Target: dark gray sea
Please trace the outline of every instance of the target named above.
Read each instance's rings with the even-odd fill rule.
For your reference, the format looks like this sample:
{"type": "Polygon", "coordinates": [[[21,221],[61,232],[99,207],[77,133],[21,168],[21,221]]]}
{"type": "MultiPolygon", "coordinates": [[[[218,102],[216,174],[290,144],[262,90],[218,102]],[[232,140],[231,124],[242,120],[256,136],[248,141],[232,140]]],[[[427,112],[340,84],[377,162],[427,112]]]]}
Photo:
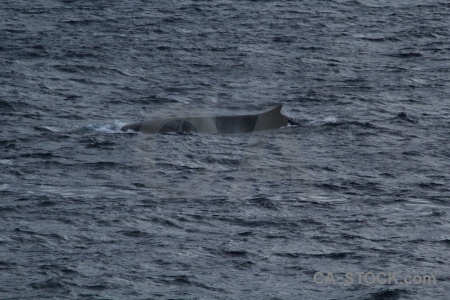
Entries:
{"type": "Polygon", "coordinates": [[[0,299],[449,299],[450,288],[450,2],[445,0],[214,1],[62,0],[0,0],[0,299]],[[174,116],[240,115],[260,112],[282,103],[284,114],[298,121],[299,125],[252,134],[146,134],[119,131],[127,123],[174,116]]]}

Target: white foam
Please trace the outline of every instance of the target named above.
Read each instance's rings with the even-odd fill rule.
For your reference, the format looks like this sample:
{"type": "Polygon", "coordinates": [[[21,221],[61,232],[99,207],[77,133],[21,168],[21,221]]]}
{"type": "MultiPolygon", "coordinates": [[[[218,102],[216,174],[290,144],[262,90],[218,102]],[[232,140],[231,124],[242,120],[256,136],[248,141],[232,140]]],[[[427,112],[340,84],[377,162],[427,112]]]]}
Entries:
{"type": "Polygon", "coordinates": [[[337,118],[333,116],[329,116],[331,117],[326,117],[323,121],[326,123],[337,123],[337,118]]]}
{"type": "Polygon", "coordinates": [[[96,131],[106,133],[121,133],[121,128],[127,123],[116,121],[112,124],[100,125],[94,130],[96,131]]]}
{"type": "Polygon", "coordinates": [[[36,127],[42,130],[46,130],[45,131],[56,133],[61,132],[63,131],[59,128],[52,126],[40,126],[36,127]]]}
{"type": "Polygon", "coordinates": [[[0,187],[0,191],[4,191],[9,189],[10,185],[8,184],[1,184],[0,187]]]}
{"type": "Polygon", "coordinates": [[[328,116],[321,120],[315,120],[311,121],[306,125],[313,126],[320,126],[328,124],[334,124],[338,122],[338,119],[336,117],[332,116],[328,116]]]}
{"type": "Polygon", "coordinates": [[[75,131],[80,132],[89,132],[110,133],[123,133],[121,130],[122,127],[128,123],[118,121],[114,121],[114,123],[106,124],[91,124],[80,127],[75,129],[75,131]]]}
{"type": "Polygon", "coordinates": [[[13,160],[7,159],[0,159],[0,164],[7,165],[11,165],[13,164],[13,160]]]}

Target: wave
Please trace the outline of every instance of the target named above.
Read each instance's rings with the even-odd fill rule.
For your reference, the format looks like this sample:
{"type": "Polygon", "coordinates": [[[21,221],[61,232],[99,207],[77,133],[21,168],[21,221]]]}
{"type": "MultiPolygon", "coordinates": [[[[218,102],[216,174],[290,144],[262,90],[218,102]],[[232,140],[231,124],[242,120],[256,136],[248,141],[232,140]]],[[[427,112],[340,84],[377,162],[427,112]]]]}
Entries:
{"type": "Polygon", "coordinates": [[[300,122],[301,126],[311,127],[330,126],[334,127],[341,126],[348,126],[365,128],[372,129],[378,128],[379,127],[375,125],[368,121],[351,121],[339,120],[337,117],[331,116],[322,119],[300,122]]]}
{"type": "Polygon", "coordinates": [[[0,100],[0,112],[1,114],[5,113],[9,113],[22,110],[31,108],[31,105],[28,104],[21,101],[12,101],[0,100]]]}
{"type": "Polygon", "coordinates": [[[79,127],[72,130],[73,134],[74,133],[82,134],[95,132],[102,133],[122,133],[121,128],[126,124],[125,122],[115,121],[114,123],[104,124],[90,124],[82,126],[79,127]]]}
{"type": "Polygon", "coordinates": [[[336,124],[338,123],[338,119],[336,117],[332,116],[328,116],[323,119],[309,121],[304,125],[309,126],[322,126],[332,124],[336,124]]]}
{"type": "Polygon", "coordinates": [[[399,112],[396,117],[389,119],[391,121],[396,121],[412,123],[418,123],[418,119],[416,117],[409,115],[408,114],[404,112],[399,112]]]}
{"type": "Polygon", "coordinates": [[[62,133],[69,134],[73,133],[78,134],[101,133],[106,133],[110,134],[119,133],[124,133],[121,130],[122,127],[128,123],[118,121],[114,121],[116,122],[105,124],[91,124],[76,126],[71,128],[67,128],[52,126],[45,126],[47,125],[33,127],[35,130],[43,132],[54,133],[62,133]]]}

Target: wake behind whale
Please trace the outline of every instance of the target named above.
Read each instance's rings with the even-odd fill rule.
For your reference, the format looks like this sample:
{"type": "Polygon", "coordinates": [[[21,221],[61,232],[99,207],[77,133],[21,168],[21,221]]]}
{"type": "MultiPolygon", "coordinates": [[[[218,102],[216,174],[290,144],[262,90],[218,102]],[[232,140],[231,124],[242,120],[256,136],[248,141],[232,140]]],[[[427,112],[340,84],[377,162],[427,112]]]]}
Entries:
{"type": "Polygon", "coordinates": [[[189,117],[162,119],[145,121],[129,124],[122,127],[121,131],[133,131],[153,134],[158,133],[217,133],[221,134],[248,133],[285,127],[289,124],[296,125],[297,123],[281,114],[282,105],[279,105],[268,111],[259,114],[228,116],[198,117],[189,117]]]}

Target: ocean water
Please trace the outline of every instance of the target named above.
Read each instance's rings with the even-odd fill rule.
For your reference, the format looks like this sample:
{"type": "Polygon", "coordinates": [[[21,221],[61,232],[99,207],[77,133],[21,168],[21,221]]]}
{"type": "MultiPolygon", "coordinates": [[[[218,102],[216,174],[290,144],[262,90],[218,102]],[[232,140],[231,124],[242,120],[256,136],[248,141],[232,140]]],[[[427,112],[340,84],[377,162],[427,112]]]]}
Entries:
{"type": "Polygon", "coordinates": [[[169,1],[1,0],[0,11],[0,299],[447,299],[450,291],[450,2],[431,0],[229,1],[169,1]],[[235,115],[259,112],[277,104],[284,104],[283,113],[298,121],[300,125],[254,134],[220,135],[196,134],[167,134],[153,135],[120,132],[122,125],[140,120],[187,115],[235,115]]]}

